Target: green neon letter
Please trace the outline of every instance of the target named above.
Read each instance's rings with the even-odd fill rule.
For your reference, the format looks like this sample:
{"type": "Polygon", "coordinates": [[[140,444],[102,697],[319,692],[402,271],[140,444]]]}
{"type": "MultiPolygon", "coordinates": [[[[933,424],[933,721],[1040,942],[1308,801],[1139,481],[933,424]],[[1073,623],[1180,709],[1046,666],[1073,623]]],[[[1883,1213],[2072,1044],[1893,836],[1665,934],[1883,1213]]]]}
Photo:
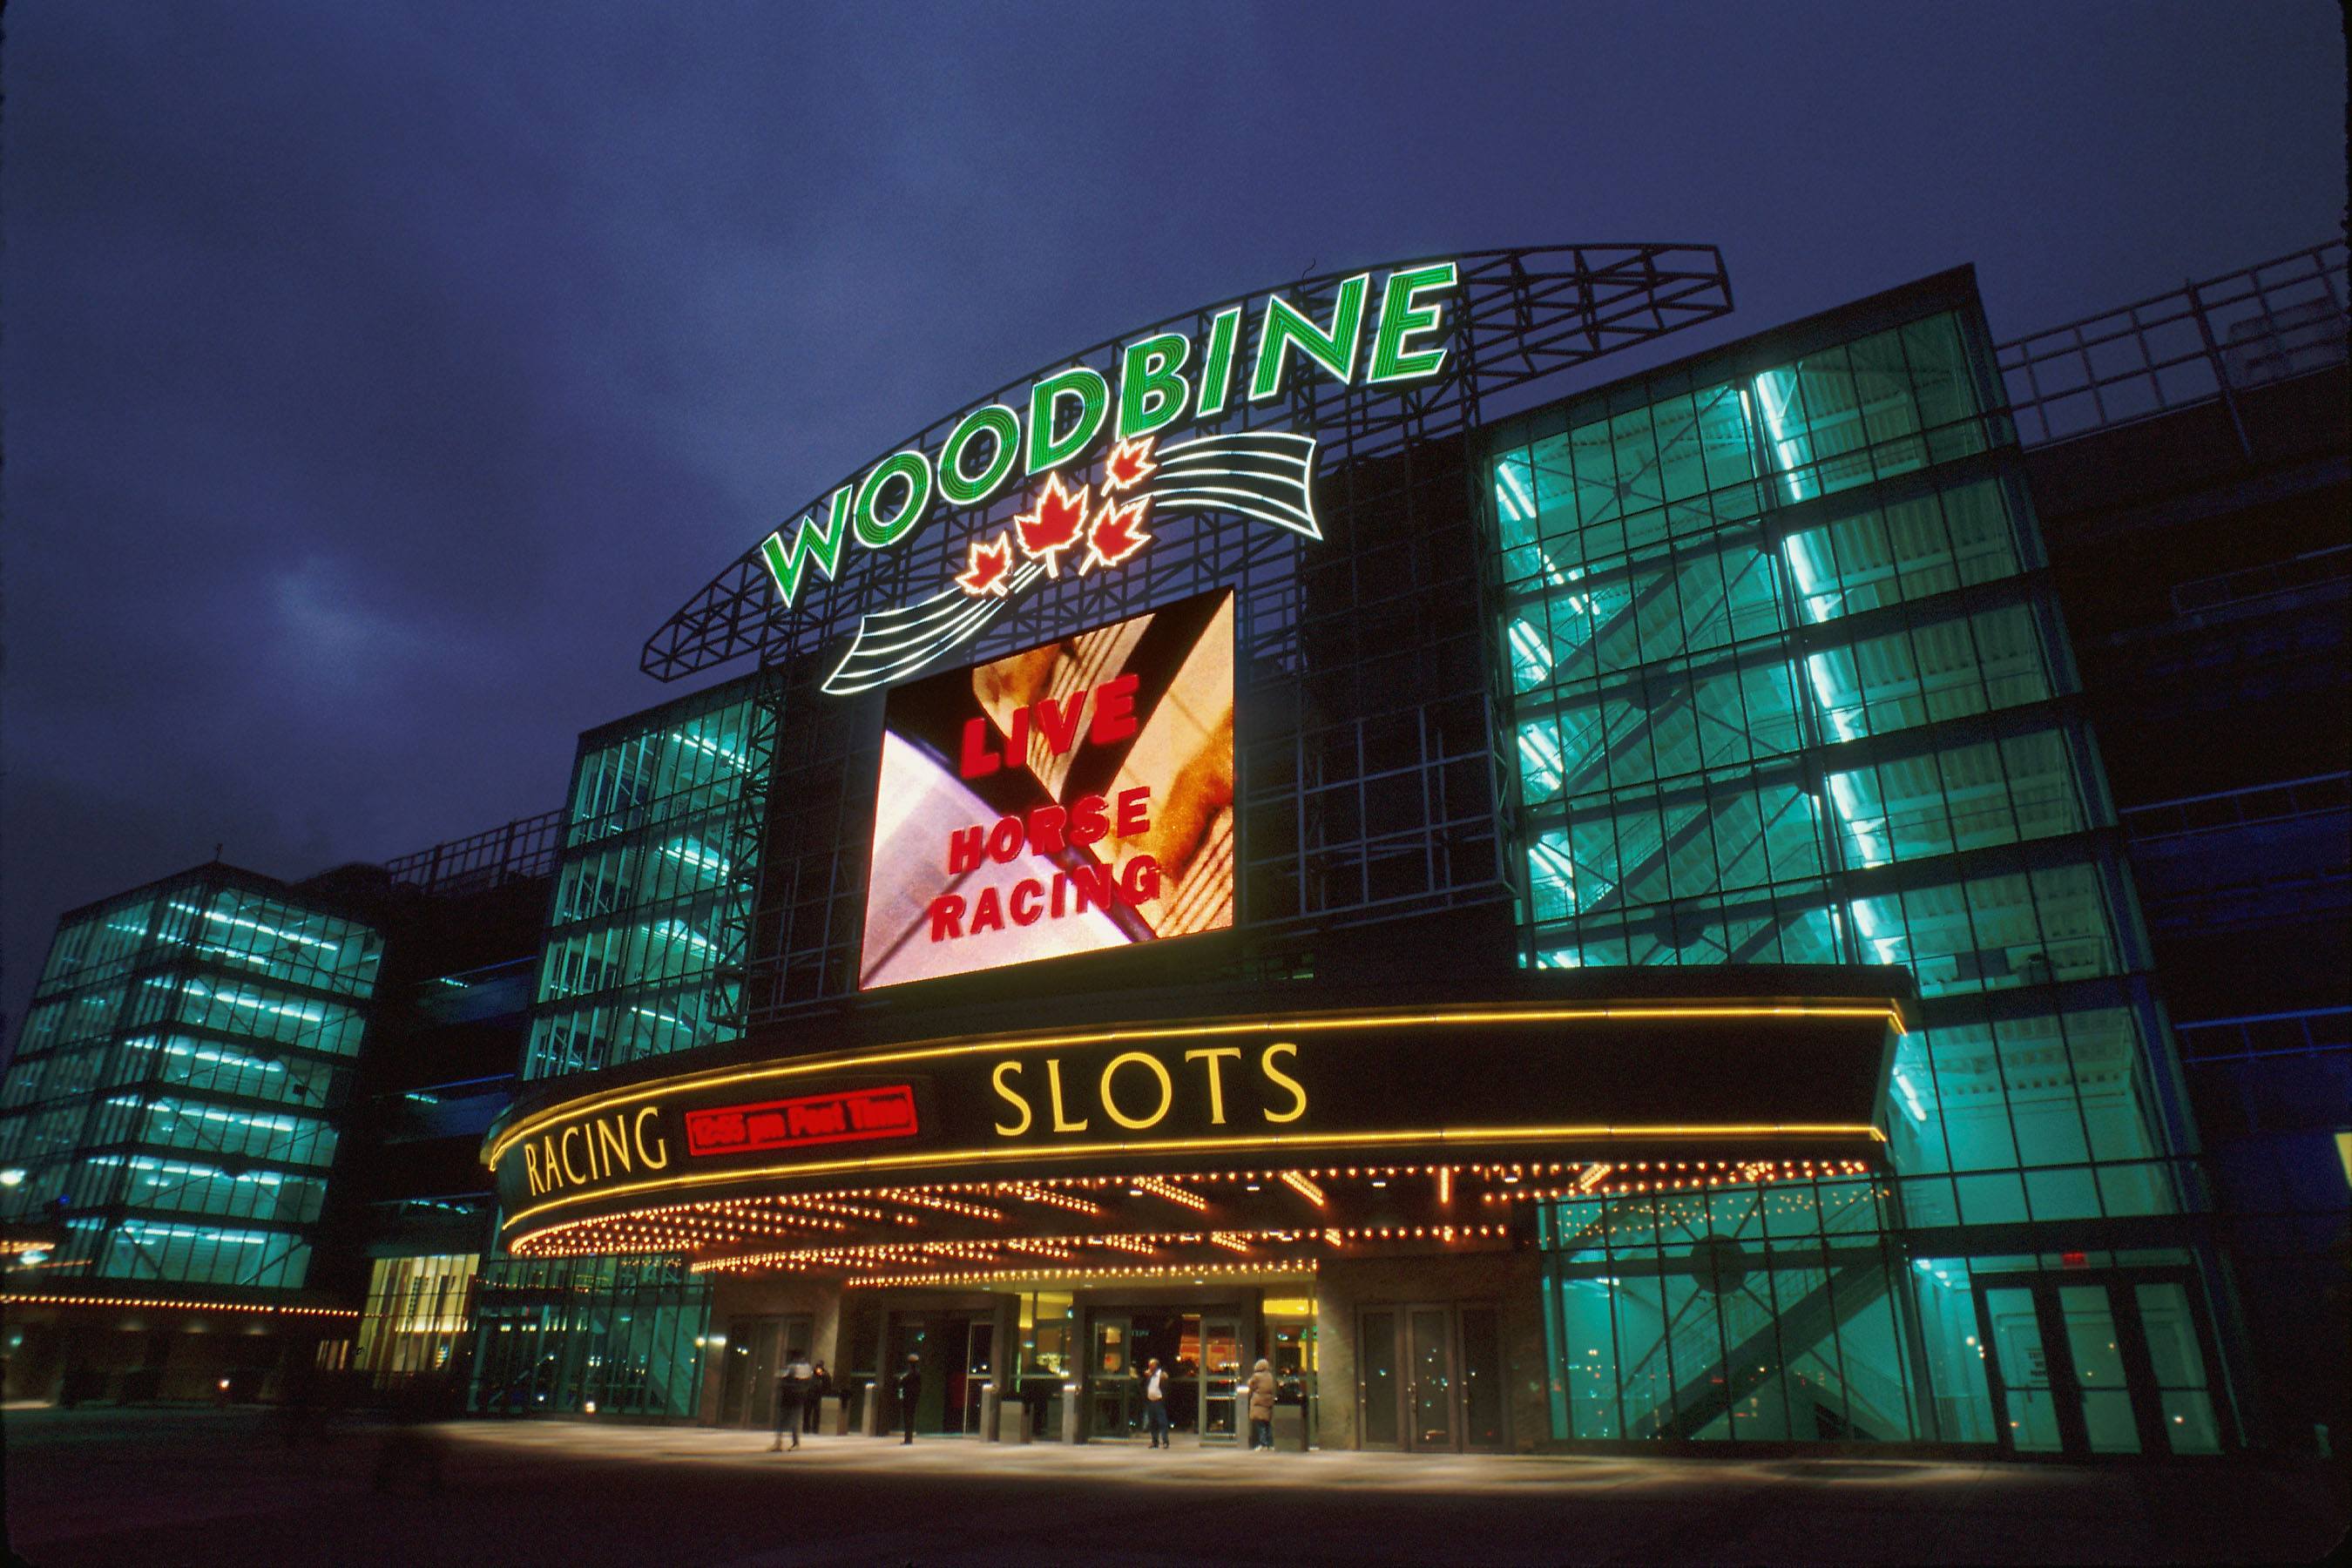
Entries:
{"type": "Polygon", "coordinates": [[[1110,395],[1105,376],[1088,367],[1078,366],[1054,374],[1032,385],[1027,436],[1027,472],[1034,474],[1057,467],[1081,453],[1098,436],[1106,417],[1110,395]],[[1056,438],[1054,425],[1060,402],[1066,398],[1076,398],[1081,405],[1077,423],[1066,437],[1056,438]]]}
{"type": "Polygon", "coordinates": [[[1229,401],[1234,353],[1243,310],[1237,306],[1219,311],[1213,321],[1209,344],[1204,362],[1196,406],[1196,419],[1206,419],[1223,413],[1229,401]]]}
{"type": "Polygon", "coordinates": [[[971,505],[986,500],[1005,481],[1017,459],[1020,432],[1017,414],[1003,405],[988,405],[971,412],[961,420],[944,446],[939,463],[938,483],[945,499],[958,505],[971,505]],[[983,431],[994,437],[994,443],[987,468],[977,477],[966,473],[962,458],[970,443],[983,431]]]}
{"type": "Polygon", "coordinates": [[[1454,288],[1458,280],[1455,262],[1449,261],[1391,275],[1386,285],[1368,383],[1374,384],[1418,378],[1436,374],[1444,361],[1446,351],[1443,345],[1408,353],[1402,351],[1404,339],[1438,329],[1442,307],[1435,304],[1417,306],[1413,297],[1420,292],[1454,288]]]}
{"type": "Polygon", "coordinates": [[[1124,440],[1154,432],[1181,418],[1190,395],[1190,386],[1181,374],[1191,354],[1190,339],[1171,331],[1129,346],[1123,354],[1116,439],[1124,440]]]}
{"type": "Polygon", "coordinates": [[[1257,361],[1249,395],[1251,402],[1268,400],[1278,393],[1289,345],[1296,342],[1300,350],[1344,384],[1351,381],[1370,273],[1360,274],[1342,281],[1336,298],[1331,330],[1327,333],[1279,296],[1268,297],[1259,339],[1257,361]]]}
{"type": "Polygon", "coordinates": [[[931,498],[932,472],[929,460],[919,450],[907,449],[890,456],[867,474],[856,490],[854,527],[859,542],[870,549],[884,549],[898,542],[921,521],[931,498]],[[904,479],[908,489],[903,506],[886,522],[876,517],[882,490],[892,479],[904,479]]]}
{"type": "Polygon", "coordinates": [[[845,525],[849,518],[852,487],[844,486],[831,496],[827,523],[821,529],[815,525],[814,514],[801,520],[788,551],[780,531],[772,532],[761,545],[762,554],[783,607],[790,608],[806,564],[813,558],[829,580],[835,575],[845,537],[845,525]]]}

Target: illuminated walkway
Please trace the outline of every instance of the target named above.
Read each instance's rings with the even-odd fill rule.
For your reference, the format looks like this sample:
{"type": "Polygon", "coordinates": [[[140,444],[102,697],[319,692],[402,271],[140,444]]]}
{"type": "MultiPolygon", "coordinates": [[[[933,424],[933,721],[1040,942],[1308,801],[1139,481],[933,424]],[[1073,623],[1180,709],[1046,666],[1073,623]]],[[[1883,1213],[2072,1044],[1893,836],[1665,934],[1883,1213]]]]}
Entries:
{"type": "Polygon", "coordinates": [[[467,1423],[436,1429],[443,1487],[427,1499],[422,1465],[401,1465],[387,1493],[372,1489],[385,1432],[360,1424],[292,1448],[258,1412],[7,1411],[7,1493],[14,1549],[42,1568],[125,1563],[709,1564],[737,1568],[834,1563],[1304,1563],[1789,1562],[2139,1562],[2315,1558],[2342,1530],[2327,1517],[2336,1476],[2240,1464],[2155,1470],[1887,1461],[1445,1458],[1081,1447],[825,1438],[777,1457],[762,1435],[578,1423],[467,1423]]]}

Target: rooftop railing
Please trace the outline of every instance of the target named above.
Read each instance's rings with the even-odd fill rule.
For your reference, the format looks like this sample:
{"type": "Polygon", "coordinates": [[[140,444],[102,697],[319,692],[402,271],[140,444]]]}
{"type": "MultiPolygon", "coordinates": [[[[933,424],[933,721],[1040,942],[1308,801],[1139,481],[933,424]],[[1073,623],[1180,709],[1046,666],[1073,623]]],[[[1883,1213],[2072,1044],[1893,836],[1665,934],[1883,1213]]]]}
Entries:
{"type": "Polygon", "coordinates": [[[505,825],[386,861],[385,868],[394,881],[415,886],[431,894],[446,896],[477,891],[515,879],[546,875],[555,868],[565,811],[560,808],[514,820],[505,825]]]}
{"type": "Polygon", "coordinates": [[[2346,809],[2352,801],[2352,773],[2338,772],[2127,807],[2117,814],[2129,838],[2142,840],[2284,820],[2346,809]]]}
{"type": "Polygon", "coordinates": [[[2235,394],[2347,360],[2347,244],[2336,239],[2001,344],[1995,351],[2022,445],[2031,448],[2217,400],[2225,405],[2242,446],[2249,447],[2235,394]]]}

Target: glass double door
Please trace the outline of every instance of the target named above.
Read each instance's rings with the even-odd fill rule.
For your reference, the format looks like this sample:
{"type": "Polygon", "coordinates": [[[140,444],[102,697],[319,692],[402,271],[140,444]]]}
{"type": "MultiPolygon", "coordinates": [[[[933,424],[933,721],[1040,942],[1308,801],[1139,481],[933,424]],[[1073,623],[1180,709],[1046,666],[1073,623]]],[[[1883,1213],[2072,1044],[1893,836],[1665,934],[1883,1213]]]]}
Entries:
{"type": "Polygon", "coordinates": [[[725,1336],[719,1425],[768,1428],[774,1418],[775,1384],[792,1351],[811,1353],[813,1322],[809,1315],[740,1317],[730,1321],[725,1336]]]}
{"type": "Polygon", "coordinates": [[[1499,1312],[1491,1305],[1430,1304],[1366,1309],[1360,1313],[1358,1343],[1360,1435],[1363,1447],[1442,1452],[1501,1449],[1505,1445],[1504,1387],[1499,1312]]]}
{"type": "Polygon", "coordinates": [[[1237,1395],[1242,1387],[1240,1315],[1236,1311],[1160,1312],[1139,1310],[1097,1310],[1090,1313],[1087,1388],[1088,1436],[1098,1439],[1131,1437],[1140,1434],[1146,1423],[1146,1368],[1156,1359],[1163,1373],[1162,1390],[1172,1431],[1195,1434],[1211,1442],[1232,1442],[1239,1425],[1237,1395]]]}
{"type": "Polygon", "coordinates": [[[2001,1446],[2007,1452],[2071,1457],[2208,1455],[2221,1452],[2223,1436],[2210,1379],[2216,1354],[2190,1273],[2134,1271],[1979,1276],[1975,1281],[1977,1316],[2001,1446]]]}

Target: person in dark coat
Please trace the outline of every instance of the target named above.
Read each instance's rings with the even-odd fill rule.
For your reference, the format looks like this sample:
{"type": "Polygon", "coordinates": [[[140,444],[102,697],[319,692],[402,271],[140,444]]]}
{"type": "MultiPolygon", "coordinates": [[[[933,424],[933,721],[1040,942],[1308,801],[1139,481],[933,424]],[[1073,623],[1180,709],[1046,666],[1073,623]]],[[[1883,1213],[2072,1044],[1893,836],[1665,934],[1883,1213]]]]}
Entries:
{"type": "Polygon", "coordinates": [[[923,1381],[919,1354],[910,1353],[907,1358],[906,1369],[898,1377],[898,1393],[904,1426],[903,1445],[911,1445],[913,1438],[917,1405],[920,1396],[923,1381]]]}
{"type": "Polygon", "coordinates": [[[825,1364],[821,1359],[814,1363],[813,1382],[809,1391],[803,1418],[803,1430],[813,1435],[820,1433],[823,1400],[831,1393],[831,1379],[825,1364]]]}
{"type": "Polygon", "coordinates": [[[789,1352],[786,1364],[778,1377],[775,1404],[775,1440],[771,1452],[782,1449],[785,1434],[790,1431],[793,1449],[800,1447],[803,1414],[808,1404],[814,1379],[814,1370],[797,1347],[789,1352]]]}

